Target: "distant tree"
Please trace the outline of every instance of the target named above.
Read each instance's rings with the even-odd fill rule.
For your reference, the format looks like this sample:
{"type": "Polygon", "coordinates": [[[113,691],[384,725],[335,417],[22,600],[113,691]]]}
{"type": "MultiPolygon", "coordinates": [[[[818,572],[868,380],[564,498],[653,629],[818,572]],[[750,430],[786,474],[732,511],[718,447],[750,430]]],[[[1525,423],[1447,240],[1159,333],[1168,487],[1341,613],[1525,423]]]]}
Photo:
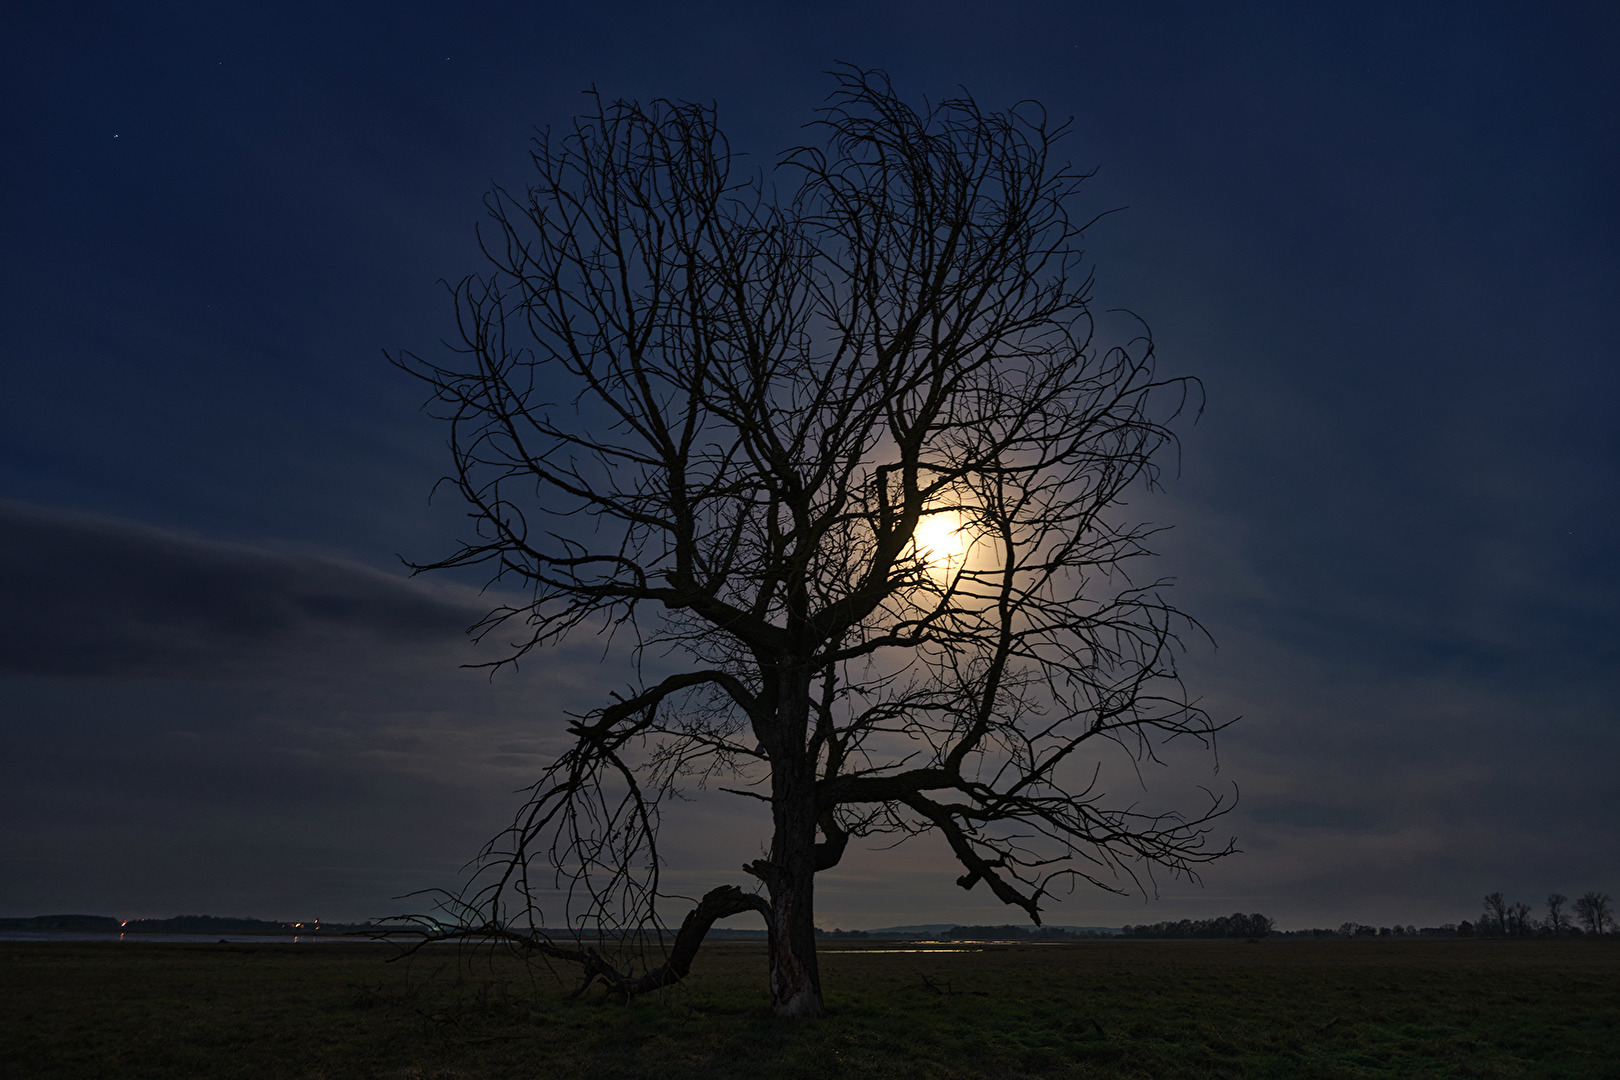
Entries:
{"type": "Polygon", "coordinates": [[[1587,933],[1596,935],[1610,932],[1615,928],[1612,912],[1612,898],[1606,893],[1593,891],[1585,894],[1575,901],[1576,915],[1587,933]]]}
{"type": "Polygon", "coordinates": [[[1516,902],[1508,906],[1506,914],[1505,927],[1505,933],[1511,936],[1528,937],[1533,933],[1533,927],[1530,917],[1532,909],[1528,904],[1521,902],[1516,902]]]}
{"type": "Polygon", "coordinates": [[[837,867],[852,837],[937,833],[962,867],[961,888],[982,885],[1037,923],[1050,896],[1078,881],[1117,891],[1159,870],[1186,876],[1233,849],[1207,839],[1230,800],[1213,795],[1192,813],[1152,810],[1114,788],[1169,740],[1209,742],[1220,727],[1180,685],[1175,656],[1195,624],[1164,599],[1164,582],[1138,576],[1154,527],[1133,525],[1122,509],[1127,493],[1153,486],[1176,440],[1169,423],[1201,392],[1194,380],[1158,375],[1150,339],[1098,349],[1072,205],[1082,177],[1054,157],[1062,132],[1033,104],[991,113],[964,95],[917,111],[881,75],[846,67],[813,129],[820,141],[787,153],[773,175],[741,176],[709,106],[601,101],[560,140],[538,139],[527,193],[492,192],[484,250],[494,269],[453,289],[461,341],[443,361],[401,352],[394,361],[426,382],[450,431],[451,485],[467,502],[474,535],[447,557],[416,569],[490,566],[493,583],[522,590],[475,628],[480,635],[513,634],[497,667],[573,634],[619,632],[655,669],[565,728],[570,739],[465,891],[445,901],[456,924],[441,934],[493,937],[570,962],[624,997],[677,982],[715,919],[755,911],[767,922],[770,998],[782,1016],[822,1012],[813,923],[815,874],[837,867]],[[593,946],[559,944],[545,926],[585,927],[609,940],[659,924],[661,811],[688,784],[760,800],[771,817],[768,849],[744,868],[762,891],[717,886],[693,906],[662,963],[633,978],[593,946]]]}
{"type": "Polygon", "coordinates": [[[1568,898],[1561,893],[1553,892],[1546,897],[1546,904],[1548,913],[1545,925],[1553,936],[1560,936],[1566,933],[1571,925],[1569,917],[1563,910],[1568,898]]]}
{"type": "Polygon", "coordinates": [[[1501,892],[1494,892],[1486,895],[1483,899],[1485,909],[1476,927],[1477,932],[1486,936],[1505,935],[1508,931],[1508,903],[1501,892]]]}

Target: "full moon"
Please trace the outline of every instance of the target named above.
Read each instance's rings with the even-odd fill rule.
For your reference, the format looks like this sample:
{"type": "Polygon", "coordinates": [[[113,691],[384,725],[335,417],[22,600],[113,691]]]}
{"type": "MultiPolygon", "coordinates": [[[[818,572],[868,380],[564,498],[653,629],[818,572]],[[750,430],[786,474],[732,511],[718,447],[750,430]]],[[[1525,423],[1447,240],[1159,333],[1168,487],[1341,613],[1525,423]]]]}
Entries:
{"type": "Polygon", "coordinates": [[[953,512],[930,514],[920,521],[914,535],[914,544],[918,556],[931,567],[947,565],[959,562],[965,553],[967,538],[963,532],[960,516],[953,512]]]}

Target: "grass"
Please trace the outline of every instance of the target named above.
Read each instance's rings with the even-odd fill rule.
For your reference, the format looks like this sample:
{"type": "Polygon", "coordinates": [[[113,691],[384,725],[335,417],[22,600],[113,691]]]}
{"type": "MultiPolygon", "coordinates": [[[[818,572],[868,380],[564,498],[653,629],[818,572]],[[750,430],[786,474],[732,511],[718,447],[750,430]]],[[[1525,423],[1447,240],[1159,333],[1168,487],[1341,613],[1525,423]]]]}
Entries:
{"type": "Polygon", "coordinates": [[[830,1017],[810,1022],[779,1022],[768,1013],[759,945],[712,943],[685,984],[629,1005],[566,1000],[564,983],[506,960],[436,952],[407,963],[384,964],[385,948],[369,945],[0,944],[0,1071],[9,1077],[565,1078],[1071,1078],[1620,1077],[1620,941],[1334,942],[1091,942],[1054,946],[990,946],[979,952],[884,952],[882,946],[827,945],[821,960],[830,1017]]]}

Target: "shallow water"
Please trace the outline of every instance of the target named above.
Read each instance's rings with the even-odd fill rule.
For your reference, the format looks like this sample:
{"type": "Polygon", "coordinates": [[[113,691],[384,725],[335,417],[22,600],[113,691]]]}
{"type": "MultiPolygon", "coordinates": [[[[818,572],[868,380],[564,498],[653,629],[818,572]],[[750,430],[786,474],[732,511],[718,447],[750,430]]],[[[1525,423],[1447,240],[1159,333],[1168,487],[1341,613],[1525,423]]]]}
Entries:
{"type": "Polygon", "coordinates": [[[818,948],[817,953],[821,955],[834,954],[873,954],[920,953],[932,954],[953,953],[975,953],[985,951],[980,947],[925,947],[921,948],[868,948],[836,949],[818,948]]]}

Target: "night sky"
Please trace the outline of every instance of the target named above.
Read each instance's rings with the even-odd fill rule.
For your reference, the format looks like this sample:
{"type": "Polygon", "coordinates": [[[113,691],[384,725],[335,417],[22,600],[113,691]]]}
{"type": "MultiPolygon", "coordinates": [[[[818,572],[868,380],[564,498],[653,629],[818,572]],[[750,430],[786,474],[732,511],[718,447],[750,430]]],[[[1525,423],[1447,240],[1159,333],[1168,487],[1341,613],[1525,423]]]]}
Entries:
{"type": "MultiPolygon", "coordinates": [[[[1086,235],[1098,308],[1130,307],[1152,325],[1164,371],[1203,379],[1209,407],[1183,434],[1182,472],[1131,511],[1167,525],[1160,569],[1219,644],[1188,657],[1188,682],[1215,716],[1244,718],[1222,736],[1218,776],[1196,755],[1174,762],[1176,781],[1240,787],[1229,827],[1243,853],[1210,868],[1201,886],[1162,878],[1158,899],[1077,892],[1046,912],[1054,924],[1108,925],[1261,910],[1285,927],[1473,919],[1488,890],[1538,905],[1547,892],[1620,891],[1620,386],[1614,318],[1620,307],[1620,19],[1612,5],[933,3],[925,4],[9,5],[3,18],[0,319],[0,916],[61,912],[356,919],[397,911],[407,890],[452,884],[559,743],[562,711],[590,709],[629,674],[588,637],[489,680],[462,631],[484,610],[476,577],[407,578],[399,560],[444,556],[466,526],[453,497],[428,498],[449,460],[420,386],[388,365],[383,350],[431,351],[455,329],[441,285],[481,268],[473,231],[492,183],[522,187],[533,129],[568,122],[593,84],[609,97],[712,100],[735,147],[767,169],[829,91],[834,61],[884,68],[913,102],[968,90],[994,108],[1030,97],[1075,123],[1065,153],[1089,170],[1089,210],[1120,208],[1086,235]]],[[[1025,921],[981,891],[963,893],[942,842],[915,841],[896,851],[853,853],[816,886],[824,925],[1025,921]]],[[[758,817],[718,795],[683,806],[665,833],[673,886],[695,891],[732,881],[766,838],[758,817]]]]}

